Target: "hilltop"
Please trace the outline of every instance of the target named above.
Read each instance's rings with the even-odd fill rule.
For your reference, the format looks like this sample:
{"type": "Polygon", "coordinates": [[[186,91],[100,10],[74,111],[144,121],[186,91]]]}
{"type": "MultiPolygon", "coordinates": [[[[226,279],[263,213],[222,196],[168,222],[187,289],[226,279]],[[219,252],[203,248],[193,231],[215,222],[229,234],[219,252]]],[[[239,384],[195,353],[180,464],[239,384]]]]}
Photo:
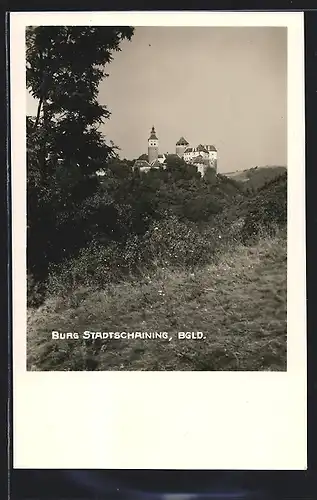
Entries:
{"type": "Polygon", "coordinates": [[[245,187],[249,187],[255,189],[259,189],[266,183],[278,177],[286,172],[287,168],[284,166],[265,166],[261,167],[255,167],[241,171],[229,172],[224,173],[223,175],[232,179],[240,183],[244,183],[245,187]]]}

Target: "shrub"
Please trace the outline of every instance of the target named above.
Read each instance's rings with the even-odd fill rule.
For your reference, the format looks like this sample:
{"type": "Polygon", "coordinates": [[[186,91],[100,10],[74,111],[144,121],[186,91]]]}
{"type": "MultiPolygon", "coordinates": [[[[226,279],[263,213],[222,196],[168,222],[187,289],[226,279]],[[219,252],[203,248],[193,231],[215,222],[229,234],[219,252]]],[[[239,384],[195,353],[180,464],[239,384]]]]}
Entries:
{"type": "Polygon", "coordinates": [[[285,227],[287,223],[287,175],[285,174],[279,178],[270,181],[260,189],[256,195],[251,199],[241,232],[242,238],[246,244],[259,236],[260,232],[264,232],[269,235],[275,233],[277,229],[285,227]]]}
{"type": "Polygon", "coordinates": [[[209,262],[215,248],[215,242],[213,238],[207,238],[203,232],[200,232],[194,224],[189,222],[181,222],[175,215],[152,225],[148,232],[144,236],[143,258],[145,262],[155,261],[159,265],[169,265],[179,267],[191,268],[198,265],[202,265],[209,262]]]}
{"type": "Polygon", "coordinates": [[[44,299],[46,290],[45,283],[43,282],[36,281],[31,273],[30,272],[27,276],[27,306],[30,307],[36,307],[40,305],[44,299]]]}
{"type": "Polygon", "coordinates": [[[137,276],[146,270],[154,269],[159,266],[164,267],[192,268],[209,262],[215,250],[216,242],[213,235],[202,232],[193,224],[179,221],[174,215],[167,219],[152,224],[143,237],[135,235],[131,236],[126,242],[121,244],[112,242],[106,246],[94,243],[79,252],[78,256],[70,259],[59,265],[51,265],[48,281],[49,293],[53,295],[60,294],[67,294],[79,287],[92,288],[102,288],[112,282],[117,282],[132,276],[137,276]]]}
{"type": "Polygon", "coordinates": [[[124,270],[122,264],[120,267],[120,253],[118,244],[112,243],[106,246],[93,243],[80,251],[77,257],[72,258],[59,265],[54,265],[50,266],[48,282],[48,290],[53,295],[67,293],[71,290],[73,290],[80,286],[89,287],[93,286],[97,288],[102,287],[111,281],[115,281],[124,270]]]}

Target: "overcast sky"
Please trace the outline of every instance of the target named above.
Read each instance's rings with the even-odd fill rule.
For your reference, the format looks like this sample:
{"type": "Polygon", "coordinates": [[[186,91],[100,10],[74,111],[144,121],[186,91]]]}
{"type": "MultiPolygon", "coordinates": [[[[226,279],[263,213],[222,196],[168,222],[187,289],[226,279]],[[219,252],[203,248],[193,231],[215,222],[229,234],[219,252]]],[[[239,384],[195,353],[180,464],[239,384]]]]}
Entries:
{"type": "MultiPolygon", "coordinates": [[[[120,156],[132,159],[147,151],[147,141],[152,125],[156,127],[161,152],[175,152],[175,142],[183,135],[192,146],[202,143],[215,145],[218,150],[218,172],[226,172],[264,165],[287,165],[287,29],[278,27],[219,27],[137,27],[131,41],[122,43],[122,52],[114,54],[114,59],[107,69],[110,76],[100,84],[100,102],[107,105],[112,114],[102,128],[105,135],[121,148],[120,156]]],[[[28,114],[34,114],[34,104],[28,96],[28,114]]]]}

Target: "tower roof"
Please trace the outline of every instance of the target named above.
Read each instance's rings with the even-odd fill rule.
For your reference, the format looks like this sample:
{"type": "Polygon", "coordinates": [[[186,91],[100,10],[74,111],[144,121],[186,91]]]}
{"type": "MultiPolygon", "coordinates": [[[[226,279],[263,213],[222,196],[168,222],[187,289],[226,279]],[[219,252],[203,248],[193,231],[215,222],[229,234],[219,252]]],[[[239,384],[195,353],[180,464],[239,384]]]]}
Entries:
{"type": "Polygon", "coordinates": [[[169,154],[167,152],[166,158],[171,159],[169,160],[174,159],[178,159],[179,161],[179,156],[177,154],[173,153],[169,154]]]}
{"type": "Polygon", "coordinates": [[[217,150],[214,145],[207,145],[205,146],[208,151],[217,151],[217,150]]]}
{"type": "Polygon", "coordinates": [[[157,168],[161,167],[161,164],[159,160],[157,159],[155,160],[153,160],[150,165],[151,165],[151,167],[157,168]]]}
{"type": "Polygon", "coordinates": [[[149,139],[153,139],[158,140],[158,138],[157,138],[154,126],[152,126],[151,133],[149,139]]]}
{"type": "Polygon", "coordinates": [[[206,153],[208,152],[206,148],[201,144],[199,144],[197,148],[197,151],[202,152],[206,152],[206,153]]]}
{"type": "Polygon", "coordinates": [[[189,144],[186,139],[182,136],[176,143],[176,146],[180,145],[184,145],[185,146],[189,145],[189,144]]]}
{"type": "Polygon", "coordinates": [[[134,164],[134,167],[150,167],[150,165],[148,161],[144,160],[137,159],[134,164]]]}

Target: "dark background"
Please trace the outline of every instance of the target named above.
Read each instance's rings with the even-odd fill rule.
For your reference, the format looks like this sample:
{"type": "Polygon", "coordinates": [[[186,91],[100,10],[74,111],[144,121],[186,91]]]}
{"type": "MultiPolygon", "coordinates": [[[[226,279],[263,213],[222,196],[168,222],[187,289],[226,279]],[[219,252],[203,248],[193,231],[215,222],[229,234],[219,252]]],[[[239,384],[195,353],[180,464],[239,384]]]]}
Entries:
{"type": "Polygon", "coordinates": [[[294,472],[244,471],[155,471],[150,470],[136,471],[127,470],[123,471],[59,471],[41,471],[15,470],[12,475],[12,500],[29,499],[99,499],[103,498],[134,499],[152,498],[157,499],[163,498],[162,493],[167,492],[196,492],[197,498],[216,499],[227,498],[285,500],[283,499],[304,500],[313,499],[313,478],[308,472],[292,471],[294,472]]]}

